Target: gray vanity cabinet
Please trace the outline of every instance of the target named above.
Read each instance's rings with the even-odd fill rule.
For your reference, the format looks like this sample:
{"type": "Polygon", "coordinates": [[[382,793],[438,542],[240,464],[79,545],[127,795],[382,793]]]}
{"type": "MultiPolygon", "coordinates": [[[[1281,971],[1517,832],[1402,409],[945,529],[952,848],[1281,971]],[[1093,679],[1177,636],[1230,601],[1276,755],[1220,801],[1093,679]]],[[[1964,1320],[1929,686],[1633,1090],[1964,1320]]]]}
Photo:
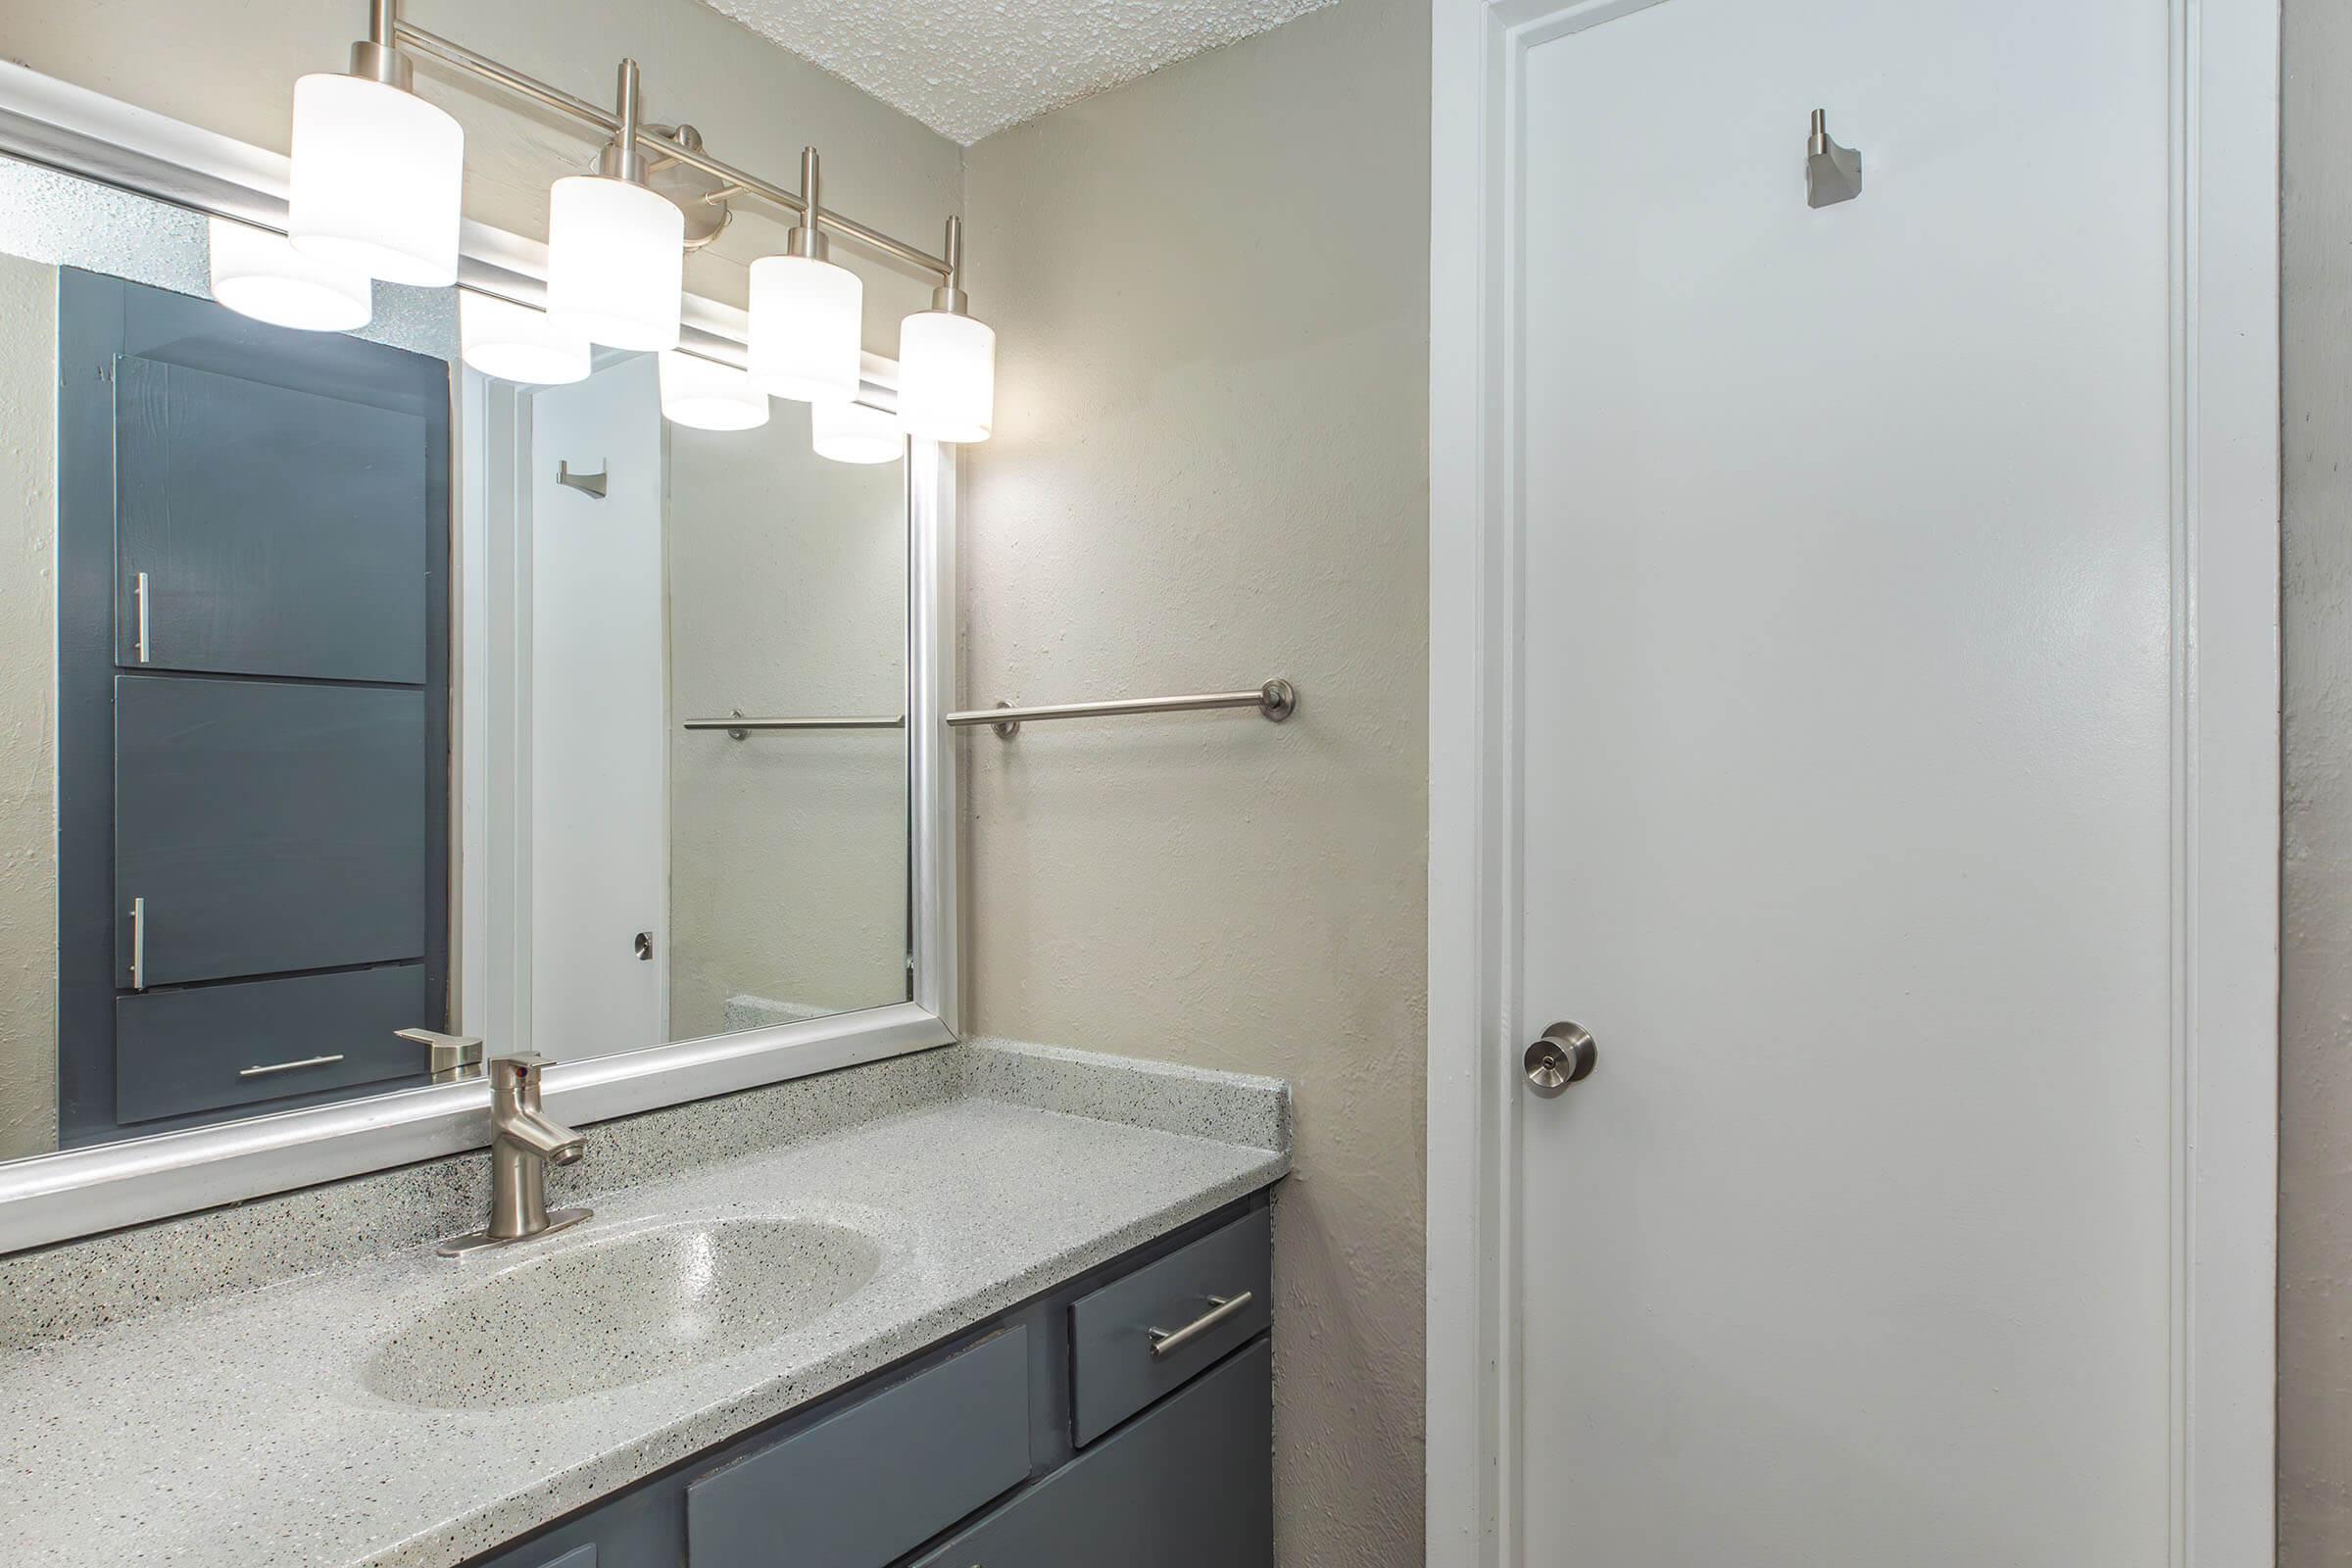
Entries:
{"type": "Polygon", "coordinates": [[[920,1568],[1262,1568],[1271,1563],[1272,1525],[1269,1444],[1260,1440],[1271,1398],[1271,1344],[1262,1337],[1171,1398],[918,1562],[920,1568]]]}
{"type": "Polygon", "coordinates": [[[1147,1245],[808,1407],[707,1451],[475,1564],[475,1568],[1271,1568],[1271,1321],[1265,1305],[1270,1254],[1269,1200],[1260,1193],[1147,1245]],[[1168,1337],[1214,1312],[1216,1320],[1176,1341],[1168,1337]]]}

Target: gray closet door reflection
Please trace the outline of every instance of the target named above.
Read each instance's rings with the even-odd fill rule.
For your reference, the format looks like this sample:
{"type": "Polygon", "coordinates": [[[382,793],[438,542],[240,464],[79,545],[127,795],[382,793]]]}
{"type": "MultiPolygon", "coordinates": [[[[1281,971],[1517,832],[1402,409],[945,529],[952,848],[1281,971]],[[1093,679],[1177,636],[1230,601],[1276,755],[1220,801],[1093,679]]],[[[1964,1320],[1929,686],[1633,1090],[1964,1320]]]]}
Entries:
{"type": "Polygon", "coordinates": [[[422,691],[191,677],[123,675],[116,680],[116,897],[122,918],[117,966],[127,984],[132,937],[127,916],[134,899],[144,900],[144,980],[148,986],[422,957],[426,948],[425,700],[422,691]]]}
{"type": "Polygon", "coordinates": [[[120,362],[116,405],[119,465],[117,662],[131,667],[416,684],[426,681],[426,422],[414,414],[127,355],[120,362]],[[146,574],[146,658],[140,658],[138,574],[146,574]]]}

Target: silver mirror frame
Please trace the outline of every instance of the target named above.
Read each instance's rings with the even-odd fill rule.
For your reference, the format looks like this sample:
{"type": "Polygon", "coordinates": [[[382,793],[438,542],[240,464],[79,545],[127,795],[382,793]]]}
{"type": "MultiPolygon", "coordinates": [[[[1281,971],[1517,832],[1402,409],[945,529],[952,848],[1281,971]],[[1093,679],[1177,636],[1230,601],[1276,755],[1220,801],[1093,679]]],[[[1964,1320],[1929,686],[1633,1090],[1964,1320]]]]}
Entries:
{"type": "MultiPolygon", "coordinates": [[[[908,530],[909,1001],[798,1023],[655,1047],[552,1067],[545,1080],[550,1111],[578,1126],[951,1044],[957,1036],[959,857],[954,764],[944,721],[956,685],[957,449],[914,441],[904,464],[908,530]]],[[[0,1164],[0,1254],[487,1146],[488,1088],[481,1081],[408,1090],[0,1164]]],[[[284,229],[286,158],[0,61],[0,155],[213,216],[284,229]]],[[[460,285],[535,306],[544,299],[545,246],[522,236],[467,220],[463,232],[460,285]]],[[[741,310],[690,295],[685,302],[685,347],[740,365],[749,322],[741,310]]],[[[865,355],[860,402],[895,408],[896,362],[865,355]]]]}

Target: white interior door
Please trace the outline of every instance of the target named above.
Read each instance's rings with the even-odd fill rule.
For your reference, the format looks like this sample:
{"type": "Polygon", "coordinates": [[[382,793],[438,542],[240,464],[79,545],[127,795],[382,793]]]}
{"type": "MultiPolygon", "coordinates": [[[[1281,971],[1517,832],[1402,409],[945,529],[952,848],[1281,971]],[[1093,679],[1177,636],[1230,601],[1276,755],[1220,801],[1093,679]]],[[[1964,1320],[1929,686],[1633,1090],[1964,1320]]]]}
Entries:
{"type": "Polygon", "coordinates": [[[1521,878],[1518,1015],[1528,1034],[1572,1019],[1597,1040],[1597,1070],[1556,1099],[1517,1102],[1524,1563],[1610,1568],[1867,1565],[2152,1568],[2172,1540],[2175,719],[2168,7],[2145,0],[1665,0],[1539,42],[1525,59],[1521,159],[1521,878]],[[1801,171],[1809,111],[1865,159],[1860,199],[1809,210],[1801,171]]]}
{"type": "Polygon", "coordinates": [[[637,1049],[665,1041],[668,967],[667,643],[665,621],[663,446],[655,359],[644,355],[602,369],[582,382],[537,392],[532,413],[530,772],[531,825],[530,1025],[534,1049],[558,1061],[637,1049]],[[608,492],[600,499],[558,482],[560,462],[577,472],[605,472],[608,492]],[[650,933],[651,958],[638,957],[638,932],[650,933]]]}

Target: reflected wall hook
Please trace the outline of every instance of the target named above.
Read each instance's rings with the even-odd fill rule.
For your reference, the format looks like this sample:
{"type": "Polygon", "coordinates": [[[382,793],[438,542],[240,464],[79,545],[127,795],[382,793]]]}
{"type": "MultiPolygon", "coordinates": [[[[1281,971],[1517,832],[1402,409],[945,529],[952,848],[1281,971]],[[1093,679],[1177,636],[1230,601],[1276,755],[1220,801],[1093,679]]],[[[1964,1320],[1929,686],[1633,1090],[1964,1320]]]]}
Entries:
{"type": "Polygon", "coordinates": [[[574,473],[569,470],[567,461],[560,461],[558,482],[562,486],[572,488],[597,499],[606,499],[608,488],[609,466],[594,473],[574,473]]]}
{"type": "Polygon", "coordinates": [[[1826,111],[1818,109],[1812,112],[1806,161],[1807,205],[1816,209],[1854,199],[1862,189],[1862,160],[1859,151],[1837,144],[1826,132],[1826,111]]]}

